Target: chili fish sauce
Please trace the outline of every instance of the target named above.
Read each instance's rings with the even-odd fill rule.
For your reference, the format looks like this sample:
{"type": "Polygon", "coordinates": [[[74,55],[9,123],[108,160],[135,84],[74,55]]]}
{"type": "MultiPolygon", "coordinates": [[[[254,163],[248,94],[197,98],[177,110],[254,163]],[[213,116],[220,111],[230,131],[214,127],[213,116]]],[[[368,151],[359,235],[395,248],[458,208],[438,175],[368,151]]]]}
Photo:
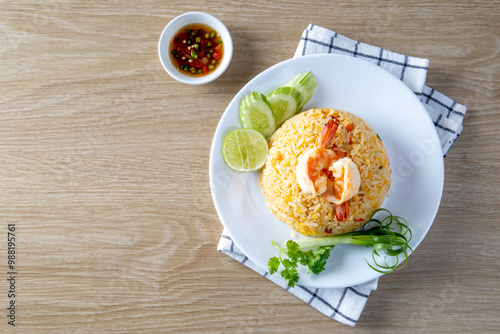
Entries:
{"type": "Polygon", "coordinates": [[[219,33],[208,25],[200,24],[192,24],[184,27],[177,32],[171,43],[170,54],[173,64],[177,65],[178,70],[188,75],[196,76],[200,76],[208,74],[214,71],[219,65],[222,59],[224,51],[223,42],[219,33]]]}

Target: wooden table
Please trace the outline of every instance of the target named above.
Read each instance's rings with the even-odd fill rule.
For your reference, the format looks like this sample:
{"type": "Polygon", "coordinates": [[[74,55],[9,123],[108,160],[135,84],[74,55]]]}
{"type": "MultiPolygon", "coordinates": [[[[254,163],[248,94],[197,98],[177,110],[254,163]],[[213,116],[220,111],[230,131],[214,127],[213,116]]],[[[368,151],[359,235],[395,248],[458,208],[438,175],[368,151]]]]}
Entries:
{"type": "Polygon", "coordinates": [[[53,2],[21,1],[0,3],[0,234],[0,278],[0,331],[25,333],[198,332],[233,333],[308,332],[331,333],[337,330],[360,333],[439,332],[495,332],[500,325],[499,179],[497,172],[500,166],[499,69],[500,1],[462,1],[455,3],[425,0],[411,3],[371,1],[209,1],[125,1],[109,1],[53,2]],[[222,227],[212,202],[208,177],[209,152],[214,131],[226,106],[244,84],[267,67],[292,57],[303,30],[311,22],[355,39],[398,52],[431,59],[427,84],[468,107],[463,133],[445,159],[445,185],[441,206],[431,230],[404,270],[383,277],[370,297],[356,327],[351,328],[330,319],[241,264],[216,251],[222,227]],[[236,51],[229,69],[214,83],[190,87],[172,80],[162,68],[157,55],[157,42],[162,29],[176,15],[199,8],[222,19],[232,34],[236,51]],[[16,315],[15,328],[7,324],[9,279],[7,240],[9,226],[15,226],[15,289],[16,315]]]}

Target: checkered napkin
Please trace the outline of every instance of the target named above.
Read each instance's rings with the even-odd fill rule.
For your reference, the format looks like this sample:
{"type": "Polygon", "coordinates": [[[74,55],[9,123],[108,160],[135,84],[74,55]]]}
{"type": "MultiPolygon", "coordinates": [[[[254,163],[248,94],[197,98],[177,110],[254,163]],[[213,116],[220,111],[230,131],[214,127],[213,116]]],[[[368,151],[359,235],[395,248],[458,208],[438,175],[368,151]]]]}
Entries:
{"type": "Polygon", "coordinates": [[[333,31],[314,25],[310,24],[303,33],[294,57],[320,53],[343,54],[363,59],[377,65],[391,73],[402,81],[418,96],[430,115],[435,125],[442,147],[445,156],[463,129],[462,123],[466,110],[465,106],[457,103],[448,97],[425,85],[426,76],[429,65],[429,60],[395,53],[387,50],[350,39],[333,31]]]}
{"type": "MultiPolygon", "coordinates": [[[[322,53],[342,54],[360,58],[378,65],[393,74],[411,88],[420,99],[433,120],[440,139],[444,155],[445,156],[462,131],[462,122],[467,108],[424,84],[430,60],[395,53],[381,48],[355,41],[330,30],[310,24],[303,33],[294,57],[311,54],[322,53]]],[[[293,294],[326,315],[342,323],[354,326],[360,315],[371,291],[377,288],[378,278],[362,285],[337,289],[318,289],[297,285],[293,288],[288,287],[283,279],[277,275],[271,275],[265,270],[256,265],[244,254],[239,250],[226,230],[224,230],[218,245],[217,249],[235,259],[293,294]]]]}

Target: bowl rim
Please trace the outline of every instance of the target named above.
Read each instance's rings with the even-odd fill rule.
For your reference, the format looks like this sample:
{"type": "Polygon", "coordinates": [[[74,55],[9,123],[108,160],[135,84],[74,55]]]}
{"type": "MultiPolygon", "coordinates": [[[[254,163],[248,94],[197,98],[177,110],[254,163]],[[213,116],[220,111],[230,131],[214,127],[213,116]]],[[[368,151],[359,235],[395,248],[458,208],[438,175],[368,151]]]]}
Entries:
{"type": "Polygon", "coordinates": [[[166,25],[161,34],[158,43],[158,54],[162,65],[166,72],[174,79],[185,84],[198,85],[208,83],[216,79],[225,72],[232,58],[233,48],[232,38],[226,26],[218,19],[212,15],[207,13],[196,11],[192,11],[181,14],[173,19],[166,25]],[[170,55],[169,47],[171,40],[178,31],[183,27],[193,23],[205,24],[213,28],[220,34],[224,44],[224,54],[221,62],[214,72],[198,77],[194,77],[186,75],[177,70],[171,60],[170,55]]]}

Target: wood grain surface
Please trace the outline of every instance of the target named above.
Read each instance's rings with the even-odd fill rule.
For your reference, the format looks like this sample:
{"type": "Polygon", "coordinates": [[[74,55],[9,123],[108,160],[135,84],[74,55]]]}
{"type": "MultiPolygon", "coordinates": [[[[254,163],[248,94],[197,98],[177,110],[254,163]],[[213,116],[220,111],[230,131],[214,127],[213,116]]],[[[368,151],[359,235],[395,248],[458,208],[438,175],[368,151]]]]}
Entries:
{"type": "Polygon", "coordinates": [[[371,0],[339,1],[240,1],[119,1],[0,1],[0,247],[0,331],[26,333],[241,333],[304,332],[329,333],[340,331],[355,333],[496,332],[500,326],[499,186],[500,150],[498,135],[500,128],[499,105],[500,1],[418,1],[392,2],[371,0]],[[334,321],[216,249],[222,228],[212,202],[208,177],[209,152],[214,132],[225,107],[242,86],[264,69],[292,57],[302,32],[310,22],[328,28],[354,39],[394,51],[430,59],[427,84],[468,107],[463,132],[445,160],[445,185],[441,206],[431,230],[404,270],[382,277],[355,328],[334,321]],[[235,50],[231,66],[217,81],[203,86],[187,86],[172,80],[162,68],[157,55],[157,42],[162,29],[175,15],[199,9],[221,18],[232,34],[235,50]],[[7,225],[16,225],[16,327],[8,325],[7,225]]]}

